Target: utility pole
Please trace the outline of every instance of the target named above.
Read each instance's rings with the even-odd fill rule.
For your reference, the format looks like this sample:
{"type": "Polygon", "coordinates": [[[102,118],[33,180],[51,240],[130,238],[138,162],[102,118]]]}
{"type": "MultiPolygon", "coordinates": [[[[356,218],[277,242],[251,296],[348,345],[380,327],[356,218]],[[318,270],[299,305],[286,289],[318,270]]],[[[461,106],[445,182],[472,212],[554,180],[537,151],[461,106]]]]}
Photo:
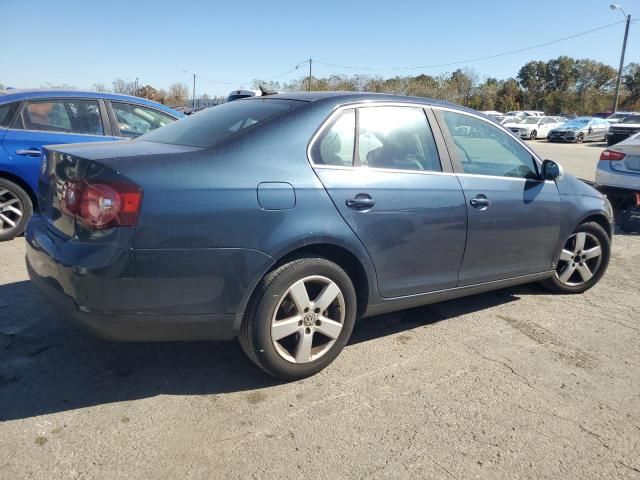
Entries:
{"type": "Polygon", "coordinates": [[[192,109],[195,110],[196,106],[195,107],[196,102],[195,98],[196,94],[196,75],[197,74],[193,73],[193,94],[192,105],[192,109]]]}
{"type": "MultiPolygon", "coordinates": [[[[309,61],[309,71],[308,88],[309,93],[311,90],[312,71],[312,58],[310,58],[309,61]]],[[[626,36],[625,38],[625,43],[626,41],[626,36]]]]}
{"type": "Polygon", "coordinates": [[[626,24],[621,56],[616,86],[614,103],[613,108],[613,114],[617,111],[623,70],[626,47],[629,29],[630,24],[631,20],[631,16],[629,13],[626,17],[626,24]]]}

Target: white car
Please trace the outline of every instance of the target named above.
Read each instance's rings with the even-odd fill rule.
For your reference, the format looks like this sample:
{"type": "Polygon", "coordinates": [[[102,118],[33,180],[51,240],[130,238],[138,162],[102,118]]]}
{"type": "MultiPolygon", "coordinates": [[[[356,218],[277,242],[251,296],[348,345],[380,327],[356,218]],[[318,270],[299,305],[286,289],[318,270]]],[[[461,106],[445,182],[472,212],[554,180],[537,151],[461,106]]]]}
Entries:
{"type": "Polygon", "coordinates": [[[610,187],[629,190],[640,193],[640,132],[625,140],[604,150],[597,165],[596,174],[596,184],[606,187],[610,187]]]}
{"type": "Polygon", "coordinates": [[[640,231],[640,132],[621,142],[604,150],[601,154],[596,170],[596,188],[607,196],[612,205],[620,211],[618,217],[620,228],[624,231],[640,231]]]}
{"type": "Polygon", "coordinates": [[[546,116],[541,117],[533,116],[524,118],[520,123],[508,123],[503,125],[517,135],[524,139],[529,139],[546,138],[549,131],[561,124],[558,121],[552,117],[546,116]]]}

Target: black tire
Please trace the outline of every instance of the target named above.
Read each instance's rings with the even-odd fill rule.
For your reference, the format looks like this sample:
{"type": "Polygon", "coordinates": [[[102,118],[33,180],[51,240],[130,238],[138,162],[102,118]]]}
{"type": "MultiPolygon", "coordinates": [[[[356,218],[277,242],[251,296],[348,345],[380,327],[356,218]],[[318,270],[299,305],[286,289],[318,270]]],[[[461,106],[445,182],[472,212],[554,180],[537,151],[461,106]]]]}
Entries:
{"type": "Polygon", "coordinates": [[[611,137],[607,136],[606,141],[607,139],[607,144],[608,146],[612,146],[616,144],[615,143],[611,137]]]}
{"type": "MultiPolygon", "coordinates": [[[[606,271],[610,257],[611,241],[606,231],[598,224],[594,222],[588,222],[579,225],[570,236],[570,238],[575,234],[583,232],[595,237],[599,243],[601,248],[601,258],[596,271],[589,280],[578,285],[568,285],[560,280],[557,269],[551,278],[542,282],[545,287],[552,292],[564,294],[579,294],[588,290],[598,283],[606,271]]],[[[566,248],[566,241],[562,246],[566,248]]],[[[558,268],[562,268],[559,261],[558,268]]]]}
{"type": "MultiPolygon", "coordinates": [[[[289,381],[308,377],[317,373],[326,367],[337,357],[349,340],[355,323],[357,308],[357,300],[355,290],[349,277],[343,269],[333,262],[323,258],[311,257],[303,257],[285,264],[269,273],[264,277],[255,290],[244,317],[238,336],[241,347],[249,358],[257,365],[271,375],[289,381]],[[326,277],[338,286],[344,300],[344,317],[341,330],[332,346],[320,357],[307,363],[293,363],[287,360],[276,350],[271,333],[272,319],[281,300],[294,283],[312,276],[326,277]]],[[[297,332],[294,337],[299,338],[297,332]]]]}
{"type": "Polygon", "coordinates": [[[530,135],[530,140],[533,140],[537,139],[537,131],[535,130],[533,130],[530,135]]]}
{"type": "Polygon", "coordinates": [[[579,132],[576,138],[576,143],[583,143],[584,141],[584,134],[579,132]]]}
{"type": "Polygon", "coordinates": [[[9,206],[13,207],[12,211],[0,209],[0,214],[5,218],[0,218],[0,242],[11,240],[24,232],[27,223],[33,213],[33,205],[30,197],[24,189],[15,183],[0,177],[0,193],[7,192],[0,196],[0,205],[5,204],[9,201],[17,201],[9,206]],[[21,213],[20,217],[14,213],[14,209],[18,209],[21,213]],[[11,221],[16,226],[11,226],[7,220],[11,221]]]}

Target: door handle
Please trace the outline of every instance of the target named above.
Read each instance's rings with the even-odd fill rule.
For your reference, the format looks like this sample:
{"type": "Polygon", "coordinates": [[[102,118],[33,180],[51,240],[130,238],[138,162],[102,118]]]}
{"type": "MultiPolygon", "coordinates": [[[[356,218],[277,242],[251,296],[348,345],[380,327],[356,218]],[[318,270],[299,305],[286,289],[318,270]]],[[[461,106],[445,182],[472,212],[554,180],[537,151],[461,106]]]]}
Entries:
{"type": "Polygon", "coordinates": [[[360,193],[362,194],[357,194],[354,198],[346,200],[346,205],[350,208],[357,210],[366,210],[372,208],[376,202],[367,194],[360,193]]]}
{"type": "Polygon", "coordinates": [[[16,154],[18,155],[35,156],[40,156],[41,152],[39,149],[32,148],[30,149],[22,149],[16,150],[16,154]]]}
{"type": "Polygon", "coordinates": [[[470,205],[476,208],[481,209],[486,209],[490,204],[490,202],[488,198],[484,195],[480,194],[470,200],[470,205]]]}

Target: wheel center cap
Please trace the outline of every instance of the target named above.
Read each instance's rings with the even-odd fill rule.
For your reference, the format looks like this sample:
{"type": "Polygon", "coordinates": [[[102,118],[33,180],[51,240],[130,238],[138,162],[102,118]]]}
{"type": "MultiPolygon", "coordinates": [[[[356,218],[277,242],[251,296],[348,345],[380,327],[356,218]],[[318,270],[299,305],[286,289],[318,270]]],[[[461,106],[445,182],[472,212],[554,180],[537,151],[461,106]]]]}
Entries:
{"type": "Polygon", "coordinates": [[[316,315],[314,312],[310,312],[306,314],[305,314],[303,318],[303,322],[305,326],[309,327],[314,325],[316,320],[316,315]]]}

